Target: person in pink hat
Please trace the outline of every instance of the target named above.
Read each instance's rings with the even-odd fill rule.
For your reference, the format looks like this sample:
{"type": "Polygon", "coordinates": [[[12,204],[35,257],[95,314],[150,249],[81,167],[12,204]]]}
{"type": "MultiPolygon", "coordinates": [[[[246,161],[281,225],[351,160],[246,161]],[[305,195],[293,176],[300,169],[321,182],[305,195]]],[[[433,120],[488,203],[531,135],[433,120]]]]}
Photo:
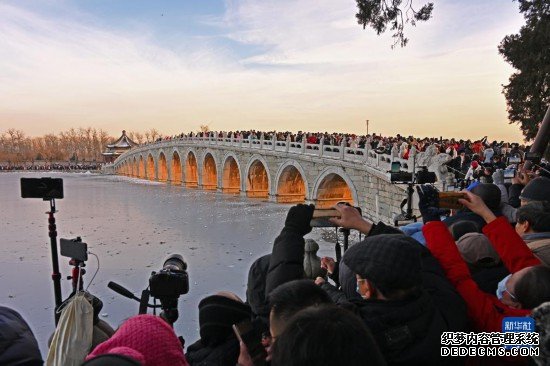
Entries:
{"type": "Polygon", "coordinates": [[[99,358],[103,355],[121,355],[136,361],[143,366],[188,366],[188,363],[184,355],[183,348],[172,327],[159,317],[145,314],[136,316],[129,319],[125,322],[122,325],[110,339],[100,344],[90,353],[86,359],[86,365],[91,364],[95,358],[99,358]]]}

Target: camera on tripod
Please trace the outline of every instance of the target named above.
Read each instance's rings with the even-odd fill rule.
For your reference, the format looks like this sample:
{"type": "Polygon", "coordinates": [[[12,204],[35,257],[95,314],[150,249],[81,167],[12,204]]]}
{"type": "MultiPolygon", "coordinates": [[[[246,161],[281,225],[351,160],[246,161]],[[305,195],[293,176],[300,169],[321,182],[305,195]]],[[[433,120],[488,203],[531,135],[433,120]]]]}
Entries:
{"type": "Polygon", "coordinates": [[[188,274],[186,271],[187,265],[180,254],[173,254],[165,261],[162,269],[157,272],[153,271],[149,279],[150,295],[158,299],[169,298],[176,298],[189,292],[189,281],[188,274]]]}
{"type": "Polygon", "coordinates": [[[178,254],[171,254],[165,261],[161,270],[157,272],[153,271],[149,279],[149,288],[142,291],[141,298],[136,297],[133,293],[122,286],[112,281],[108,282],[108,287],[121,295],[139,302],[139,314],[143,314],[147,313],[147,308],[162,309],[160,316],[172,326],[177,320],[179,315],[178,310],[178,300],[180,296],[188,293],[189,289],[189,279],[187,271],[187,265],[182,256],[178,254]],[[160,301],[160,306],[155,303],[153,305],[149,304],[149,300],[150,296],[160,301]]]}
{"type": "Polygon", "coordinates": [[[414,173],[404,172],[400,170],[401,166],[400,162],[392,162],[390,173],[390,179],[391,183],[398,184],[406,184],[410,183],[419,184],[431,184],[436,182],[437,180],[436,174],[433,172],[429,172],[427,166],[420,166],[418,171],[414,173]]]}

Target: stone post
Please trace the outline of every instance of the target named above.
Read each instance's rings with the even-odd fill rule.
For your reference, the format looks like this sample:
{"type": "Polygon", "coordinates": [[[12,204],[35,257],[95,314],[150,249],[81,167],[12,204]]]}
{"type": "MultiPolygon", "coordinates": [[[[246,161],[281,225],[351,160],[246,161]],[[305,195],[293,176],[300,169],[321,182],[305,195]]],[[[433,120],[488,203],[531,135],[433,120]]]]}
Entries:
{"type": "Polygon", "coordinates": [[[320,140],[319,147],[320,151],[319,154],[321,157],[324,156],[324,135],[323,135],[320,140]]]}
{"type": "Polygon", "coordinates": [[[345,159],[345,155],[346,143],[345,138],[343,138],[340,145],[340,159],[343,160],[345,159]]]}
{"type": "Polygon", "coordinates": [[[276,150],[277,136],[275,132],[272,139],[272,150],[276,150]]]}
{"type": "Polygon", "coordinates": [[[289,133],[286,138],[286,142],[285,151],[288,152],[289,152],[290,145],[291,143],[291,138],[289,133]]]}
{"type": "Polygon", "coordinates": [[[264,137],[264,133],[262,132],[260,136],[260,149],[263,149],[264,137]]]}
{"type": "Polygon", "coordinates": [[[306,145],[307,139],[305,134],[303,134],[301,148],[301,152],[305,154],[306,149],[306,145]]]}

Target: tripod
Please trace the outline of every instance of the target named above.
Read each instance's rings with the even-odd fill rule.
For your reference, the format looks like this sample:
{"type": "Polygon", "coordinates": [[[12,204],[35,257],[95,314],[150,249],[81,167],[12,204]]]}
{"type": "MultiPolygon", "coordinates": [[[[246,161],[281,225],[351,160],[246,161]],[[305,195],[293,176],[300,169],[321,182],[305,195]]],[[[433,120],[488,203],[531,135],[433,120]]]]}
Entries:
{"type": "Polygon", "coordinates": [[[410,221],[417,222],[417,218],[416,215],[413,215],[412,200],[414,192],[414,182],[407,183],[407,198],[403,201],[401,205],[402,213],[394,217],[394,226],[398,226],[399,221],[410,221]],[[402,210],[406,203],[406,210],[404,211],[402,210]]]}
{"type": "Polygon", "coordinates": [[[52,260],[52,268],[53,266],[52,278],[54,286],[55,305],[54,314],[56,327],[59,320],[60,315],[57,311],[62,304],[61,283],[61,275],[59,271],[59,267],[57,245],[57,238],[56,223],[54,215],[55,211],[56,213],[55,199],[51,198],[53,199],[49,199],[50,205],[50,211],[45,213],[48,213],[49,233],[51,250],[52,260]]]}

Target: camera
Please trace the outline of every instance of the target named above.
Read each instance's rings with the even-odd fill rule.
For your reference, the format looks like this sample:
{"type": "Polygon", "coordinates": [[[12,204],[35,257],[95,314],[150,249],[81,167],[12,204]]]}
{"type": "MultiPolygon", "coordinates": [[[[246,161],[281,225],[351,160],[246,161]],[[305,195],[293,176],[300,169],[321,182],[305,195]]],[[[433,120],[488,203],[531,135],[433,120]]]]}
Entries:
{"type": "Polygon", "coordinates": [[[161,300],[161,302],[166,299],[177,299],[180,295],[187,294],[189,290],[189,280],[187,270],[187,265],[182,256],[178,254],[173,254],[165,261],[162,269],[157,272],[152,272],[151,276],[149,279],[150,295],[161,300]]]}
{"type": "Polygon", "coordinates": [[[420,169],[413,177],[413,173],[403,172],[402,171],[398,172],[394,172],[393,166],[390,174],[390,179],[391,183],[411,183],[422,184],[428,184],[435,183],[437,180],[436,173],[428,171],[427,167],[423,166],[425,167],[420,167],[420,169]]]}
{"type": "Polygon", "coordinates": [[[60,178],[52,178],[47,177],[43,178],[21,178],[21,198],[40,198],[44,200],[61,199],[64,197],[63,188],[63,180],[60,178]]]}

